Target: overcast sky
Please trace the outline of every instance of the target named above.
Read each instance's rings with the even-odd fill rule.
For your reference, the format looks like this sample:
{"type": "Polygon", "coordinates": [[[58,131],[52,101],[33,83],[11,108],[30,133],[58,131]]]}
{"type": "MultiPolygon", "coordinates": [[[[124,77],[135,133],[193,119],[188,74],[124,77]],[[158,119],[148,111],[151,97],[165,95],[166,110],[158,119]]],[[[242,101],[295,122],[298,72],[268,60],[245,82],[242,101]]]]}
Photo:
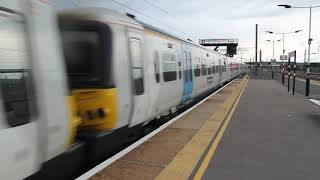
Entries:
{"type": "MultiPolygon", "coordinates": [[[[276,32],[288,32],[303,29],[301,33],[286,35],[285,40],[285,47],[286,53],[290,51],[297,50],[298,60],[303,61],[304,53],[304,49],[307,48],[308,30],[308,9],[285,9],[277,6],[277,4],[289,4],[295,6],[299,6],[320,5],[320,0],[72,0],[52,0],[53,4],[58,10],[77,7],[92,6],[104,7],[117,10],[124,13],[129,12],[136,15],[137,18],[148,23],[161,28],[171,33],[177,34],[183,37],[187,37],[198,43],[199,38],[239,38],[239,45],[243,50],[243,58],[248,59],[254,56],[255,24],[259,24],[259,47],[262,51],[263,62],[272,58],[272,44],[265,41],[266,39],[275,40],[282,39],[282,35],[271,35],[264,32],[268,30],[276,32]]],[[[313,9],[312,34],[313,41],[311,51],[313,53],[318,53],[318,44],[320,44],[320,8],[313,9]]],[[[282,55],[282,42],[275,43],[275,56],[278,60],[281,53],[282,55]]],[[[312,60],[320,59],[320,55],[312,54],[312,60]]]]}

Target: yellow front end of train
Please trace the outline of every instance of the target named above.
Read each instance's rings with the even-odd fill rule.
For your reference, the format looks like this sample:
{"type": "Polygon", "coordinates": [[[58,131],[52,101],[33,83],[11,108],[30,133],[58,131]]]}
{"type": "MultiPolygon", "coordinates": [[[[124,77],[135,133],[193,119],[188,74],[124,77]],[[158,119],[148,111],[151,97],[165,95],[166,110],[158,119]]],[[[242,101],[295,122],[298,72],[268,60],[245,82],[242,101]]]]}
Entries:
{"type": "Polygon", "coordinates": [[[72,96],[75,101],[75,105],[77,109],[77,114],[81,119],[80,129],[103,130],[109,130],[115,127],[118,119],[118,111],[117,107],[118,107],[117,88],[112,88],[110,89],[98,89],[72,90],[72,96]]]}

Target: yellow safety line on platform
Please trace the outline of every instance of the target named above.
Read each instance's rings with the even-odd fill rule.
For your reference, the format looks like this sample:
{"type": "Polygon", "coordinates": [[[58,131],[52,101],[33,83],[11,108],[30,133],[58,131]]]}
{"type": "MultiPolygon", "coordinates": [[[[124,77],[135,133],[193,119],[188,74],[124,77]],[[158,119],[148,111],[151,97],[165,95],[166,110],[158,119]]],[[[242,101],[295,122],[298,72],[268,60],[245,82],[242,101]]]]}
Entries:
{"type": "Polygon", "coordinates": [[[212,158],[219,143],[232,117],[239,102],[243,92],[249,79],[250,78],[248,78],[245,83],[245,84],[242,89],[239,96],[238,96],[236,101],[232,108],[232,109],[228,116],[219,133],[213,143],[205,158],[199,168],[194,178],[194,180],[200,180],[202,177],[209,164],[209,163],[212,158]]]}
{"type": "MultiPolygon", "coordinates": [[[[234,104],[237,98],[241,91],[235,90],[229,99],[228,98],[224,104],[223,102],[223,107],[218,108],[209,120],[200,128],[196,134],[184,147],[175,157],[169,164],[155,179],[160,180],[164,180],[173,179],[177,180],[179,179],[183,180],[188,179],[201,157],[219,129],[223,122],[231,111],[234,104]]],[[[237,86],[243,89],[247,80],[245,80],[243,79],[242,83],[237,86]]]]}

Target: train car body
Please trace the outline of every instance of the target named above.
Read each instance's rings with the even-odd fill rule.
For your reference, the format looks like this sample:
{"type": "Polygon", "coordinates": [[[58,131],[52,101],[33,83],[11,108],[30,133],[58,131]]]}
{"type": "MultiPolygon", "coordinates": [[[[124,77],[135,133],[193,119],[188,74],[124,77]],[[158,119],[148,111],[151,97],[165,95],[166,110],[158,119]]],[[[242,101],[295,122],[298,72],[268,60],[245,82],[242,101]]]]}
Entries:
{"type": "Polygon", "coordinates": [[[102,8],[82,8],[64,11],[59,14],[59,20],[70,87],[73,95],[77,101],[75,105],[83,122],[79,125],[80,132],[78,137],[82,140],[91,142],[89,157],[94,161],[99,161],[114,148],[127,139],[138,129],[161,116],[169,114],[182,107],[203,94],[235,78],[244,72],[239,61],[200,46],[190,41],[184,40],[161,30],[138,21],[134,18],[126,16],[115,11],[102,8]],[[101,96],[105,92],[110,96],[101,96]],[[96,47],[105,47],[102,50],[96,47]]]}
{"type": "Polygon", "coordinates": [[[143,132],[145,125],[173,112],[191,102],[195,99],[231,80],[245,72],[245,66],[238,61],[190,42],[174,36],[115,11],[101,8],[84,8],[69,10],[59,13],[58,18],[51,10],[47,1],[39,0],[11,0],[0,3],[1,21],[6,25],[0,28],[8,28],[0,32],[0,37],[10,43],[2,43],[0,50],[10,50],[0,54],[0,139],[1,145],[0,162],[2,166],[0,173],[0,179],[53,179],[74,178],[74,174],[86,165],[101,161],[118,149],[135,135],[143,132]]]}

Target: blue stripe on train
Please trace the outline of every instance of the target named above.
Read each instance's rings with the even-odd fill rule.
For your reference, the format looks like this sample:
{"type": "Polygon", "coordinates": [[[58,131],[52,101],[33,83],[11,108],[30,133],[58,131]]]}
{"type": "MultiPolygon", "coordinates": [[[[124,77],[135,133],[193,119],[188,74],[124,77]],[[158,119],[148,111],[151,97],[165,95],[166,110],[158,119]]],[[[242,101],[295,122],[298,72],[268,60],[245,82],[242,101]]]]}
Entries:
{"type": "Polygon", "coordinates": [[[192,96],[193,85],[192,66],[192,50],[191,46],[184,44],[182,44],[182,59],[183,77],[183,95],[181,100],[181,104],[183,104],[190,100],[192,96]]]}

